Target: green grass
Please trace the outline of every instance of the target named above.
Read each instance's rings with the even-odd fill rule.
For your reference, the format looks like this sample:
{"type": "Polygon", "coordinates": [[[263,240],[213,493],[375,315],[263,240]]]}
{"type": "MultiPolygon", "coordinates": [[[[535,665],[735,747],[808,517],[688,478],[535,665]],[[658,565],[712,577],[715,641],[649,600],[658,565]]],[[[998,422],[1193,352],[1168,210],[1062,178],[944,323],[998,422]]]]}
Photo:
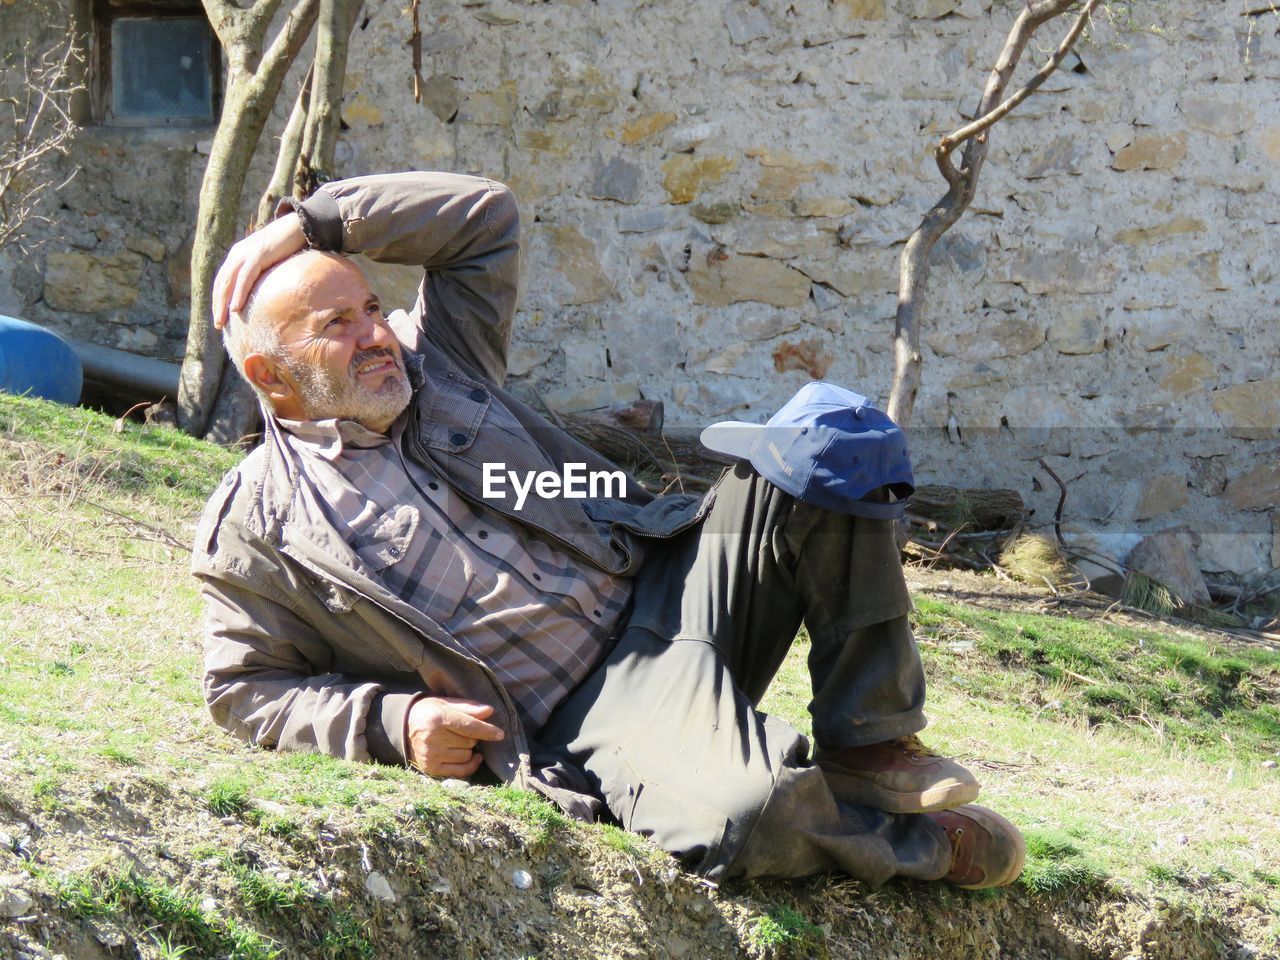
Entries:
{"type": "Polygon", "coordinates": [[[822,928],[809,922],[802,913],[790,906],[779,906],[753,920],[749,928],[748,940],[752,946],[771,955],[786,954],[818,943],[825,937],[822,928]]]}
{"type": "MultiPolygon", "coordinates": [[[[187,570],[189,543],[204,500],[237,456],[168,431],[131,425],[117,435],[108,417],[0,395],[0,512],[6,517],[0,560],[0,739],[6,748],[6,792],[56,828],[145,786],[162,783],[171,792],[147,814],[161,818],[167,802],[235,817],[256,843],[301,851],[331,815],[362,825],[351,836],[372,846],[401,827],[446,831],[486,810],[511,821],[531,852],[561,837],[657,863],[652,846],[612,826],[574,831],[562,814],[539,797],[509,788],[448,791],[407,769],[353,763],[313,754],[277,754],[248,747],[213,727],[200,694],[202,608],[187,570]]],[[[1273,916],[1280,877],[1278,775],[1260,765],[1280,749],[1280,656],[1270,650],[1223,645],[1196,634],[1061,616],[985,609],[919,596],[916,617],[930,688],[926,742],[960,758],[984,781],[982,802],[1007,815],[1027,833],[1029,855],[1023,890],[1048,897],[1125,889],[1204,899],[1223,889],[1273,916]]],[[[187,956],[269,957],[276,948],[264,936],[286,926],[304,891],[272,888],[270,873],[241,881],[224,865],[229,847],[205,843],[187,851],[205,870],[222,869],[249,922],[203,912],[195,895],[162,882],[95,872],[65,875],[58,895],[81,916],[141,918],[130,934],[142,943],[148,924],[164,939],[152,952],[192,947],[187,956]]],[[[341,960],[370,960],[374,952],[358,918],[314,897],[296,909],[321,918],[306,955],[341,960]]],[[[807,640],[801,636],[762,706],[808,732],[807,640]]],[[[757,949],[822,952],[786,914],[759,917],[757,949]]]]}
{"type": "Polygon", "coordinates": [[[305,884],[295,878],[287,881],[282,881],[262,871],[234,861],[229,862],[228,868],[237,883],[241,897],[253,910],[267,917],[279,917],[291,911],[298,910],[312,899],[312,893],[305,884]]]}
{"type": "Polygon", "coordinates": [[[1063,832],[1052,830],[1029,830],[1024,832],[1027,850],[1027,861],[1021,881],[1022,886],[1034,893],[1056,894],[1077,890],[1096,891],[1105,888],[1107,877],[1105,869],[1082,853],[1076,840],[1063,832]]]}
{"type": "Polygon", "coordinates": [[[139,875],[126,868],[113,873],[101,874],[70,874],[53,881],[53,894],[76,917],[82,919],[110,919],[125,922],[131,917],[141,916],[153,921],[166,931],[166,936],[189,944],[200,956],[224,956],[232,960],[273,960],[280,955],[280,949],[256,930],[230,917],[223,917],[201,908],[193,896],[157,878],[139,875]]]}
{"type": "Polygon", "coordinates": [[[509,786],[498,786],[484,793],[483,802],[492,809],[502,812],[522,823],[530,830],[529,845],[536,849],[546,844],[552,837],[568,828],[571,822],[553,805],[537,794],[509,786]]]}
{"type": "Polygon", "coordinates": [[[1050,708],[1093,725],[1121,726],[1175,745],[1198,748],[1206,756],[1273,755],[1280,741],[1280,653],[1261,647],[1230,647],[1148,629],[1117,626],[1095,620],[977,609],[920,596],[916,605],[920,637],[941,641],[925,650],[933,676],[961,676],[977,697],[1006,704],[1020,704],[1027,716],[1050,708]],[[973,650],[953,641],[959,636],[972,643],[973,650]]]}
{"type": "MultiPolygon", "coordinates": [[[[1182,903],[1186,890],[1173,875],[1231,876],[1263,900],[1275,894],[1255,874],[1280,861],[1280,838],[1271,826],[1279,813],[1276,772],[1261,765],[1280,748],[1276,722],[1278,656],[1268,649],[1230,647],[1185,632],[1129,627],[1096,620],[969,607],[920,595],[915,598],[917,631],[929,681],[927,744],[969,765],[984,783],[980,802],[1008,816],[1028,837],[1028,861],[1020,886],[1031,893],[1057,895],[1076,890],[1152,890],[1182,903]]],[[[809,733],[808,641],[803,631],[761,705],[809,733]]],[[[1196,896],[1234,884],[1211,878],[1196,896]]],[[[1280,911],[1268,906],[1273,925],[1280,928],[1280,911]]]]}
{"type": "Polygon", "coordinates": [[[216,780],[207,788],[205,795],[205,804],[211,813],[220,816],[233,816],[244,813],[249,807],[250,802],[248,785],[243,779],[234,777],[216,780]]]}
{"type": "Polygon", "coordinates": [[[604,845],[637,860],[649,860],[661,855],[658,848],[648,844],[639,836],[614,825],[601,823],[595,827],[595,833],[604,845]]]}

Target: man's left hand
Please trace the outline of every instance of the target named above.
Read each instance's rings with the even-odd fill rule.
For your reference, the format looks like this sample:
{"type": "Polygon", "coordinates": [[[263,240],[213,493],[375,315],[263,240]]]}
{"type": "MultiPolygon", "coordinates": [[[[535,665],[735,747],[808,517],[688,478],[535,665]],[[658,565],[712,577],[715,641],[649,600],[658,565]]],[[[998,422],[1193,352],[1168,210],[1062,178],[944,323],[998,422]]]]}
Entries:
{"type": "Polygon", "coordinates": [[[237,242],[228,252],[214,280],[212,289],[214,326],[220,330],[226,323],[231,313],[238,314],[243,308],[253,287],[260,275],[272,266],[304,248],[306,243],[298,214],[294,212],[281,217],[237,242]]]}

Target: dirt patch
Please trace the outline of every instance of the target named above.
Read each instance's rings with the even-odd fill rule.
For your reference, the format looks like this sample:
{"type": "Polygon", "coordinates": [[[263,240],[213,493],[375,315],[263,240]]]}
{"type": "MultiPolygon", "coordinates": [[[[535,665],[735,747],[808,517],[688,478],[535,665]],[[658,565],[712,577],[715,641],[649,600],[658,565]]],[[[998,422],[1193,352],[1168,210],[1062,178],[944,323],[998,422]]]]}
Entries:
{"type": "Polygon", "coordinates": [[[658,958],[804,956],[855,958],[1065,958],[1069,960],[1192,960],[1263,955],[1242,943],[1242,929],[1177,908],[1121,896],[1034,897],[1014,890],[976,896],[934,886],[896,882],[877,892],[837,876],[719,888],[679,871],[673,861],[645,850],[633,855],[602,842],[600,831],[572,825],[547,836],[536,826],[493,815],[478,802],[483,788],[462,788],[453,800],[415,805],[371,823],[351,811],[281,815],[275,805],[251,806],[234,816],[215,817],[196,796],[143,777],[120,776],[58,798],[61,809],[50,812],[9,796],[0,811],[0,873],[33,902],[20,916],[0,919],[0,956],[78,960],[132,957],[200,956],[319,958],[658,958]],[[790,907],[812,925],[802,936],[767,937],[761,919],[781,907],[790,907]]]}

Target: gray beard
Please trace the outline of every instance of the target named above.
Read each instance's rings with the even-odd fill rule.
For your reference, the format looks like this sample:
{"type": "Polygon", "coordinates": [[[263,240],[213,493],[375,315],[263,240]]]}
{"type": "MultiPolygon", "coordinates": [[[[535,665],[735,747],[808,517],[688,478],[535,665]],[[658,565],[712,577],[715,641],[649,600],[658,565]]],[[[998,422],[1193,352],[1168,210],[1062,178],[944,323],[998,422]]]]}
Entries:
{"type": "Polygon", "coordinates": [[[345,377],[331,376],[320,367],[287,359],[285,363],[297,382],[304,411],[308,420],[341,419],[356,421],[367,427],[371,424],[389,424],[405,410],[411,400],[412,390],[401,364],[399,380],[387,379],[375,390],[358,381],[354,371],[362,364],[382,356],[395,357],[389,350],[367,350],[354,355],[345,377]]]}

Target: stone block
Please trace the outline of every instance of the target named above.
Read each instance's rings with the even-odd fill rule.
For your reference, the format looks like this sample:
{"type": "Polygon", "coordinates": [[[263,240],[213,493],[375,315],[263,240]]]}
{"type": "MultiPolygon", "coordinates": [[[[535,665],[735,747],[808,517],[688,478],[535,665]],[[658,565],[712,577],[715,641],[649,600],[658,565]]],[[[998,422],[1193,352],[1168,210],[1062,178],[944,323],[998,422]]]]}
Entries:
{"type": "Polygon", "coordinates": [[[1148,536],[1136,545],[1130,553],[1126,562],[1130,568],[1166,586],[1177,599],[1184,604],[1207,605],[1211,599],[1202,575],[1196,563],[1194,535],[1185,527],[1177,527],[1148,536]]]}
{"type": "Polygon", "coordinates": [[[566,371],[573,375],[592,379],[605,380],[608,375],[605,353],[606,347],[598,340],[569,339],[562,342],[566,371]]]}
{"type": "Polygon", "coordinates": [[[1254,110],[1246,104],[1226,102],[1215,99],[1194,98],[1184,100],[1179,103],[1179,108],[1192,128],[1210,133],[1220,137],[1234,137],[1248,131],[1254,126],[1256,115],[1254,110]]]}
{"type": "Polygon", "coordinates": [[[811,294],[816,306],[820,313],[825,313],[841,306],[844,302],[844,298],[837,292],[825,284],[819,283],[814,283],[811,288],[811,294]]]}
{"type": "Polygon", "coordinates": [[[675,113],[667,112],[656,112],[637,117],[624,124],[620,136],[621,142],[625,145],[633,145],[641,142],[670,127],[677,118],[675,113]]]}
{"type": "Polygon", "coordinates": [[[1046,330],[1042,324],[1028,319],[1013,318],[992,323],[983,322],[977,331],[962,333],[933,332],[927,336],[925,342],[936,355],[944,357],[955,356],[968,361],[983,361],[1024,355],[1036,349],[1046,341],[1046,330]]]}
{"type": "Polygon", "coordinates": [[[615,157],[606,161],[598,159],[588,194],[592,199],[607,199],[629,204],[636,203],[640,198],[642,186],[642,171],[640,167],[619,157],[615,157]]]}
{"type": "Polygon", "coordinates": [[[877,21],[886,19],[886,5],[885,0],[837,0],[836,5],[837,9],[851,18],[857,19],[877,21]]]}
{"type": "Polygon", "coordinates": [[[99,255],[77,252],[57,252],[48,254],[45,264],[43,299],[52,309],[84,313],[93,313],[132,306],[137,301],[144,260],[133,252],[122,252],[112,255],[99,255]]]}
{"type": "Polygon", "coordinates": [[[1188,145],[1188,137],[1184,131],[1170,135],[1148,134],[1138,136],[1116,153],[1111,165],[1117,171],[1153,170],[1162,171],[1174,169],[1185,157],[1188,145]]]}
{"type": "Polygon", "coordinates": [[[749,216],[712,231],[713,239],[740,254],[772,257],[778,259],[789,259],[804,255],[815,255],[835,246],[832,234],[821,232],[809,221],[757,216],[749,216]]]}
{"type": "Polygon", "coordinates": [[[540,104],[534,109],[534,115],[543,120],[563,121],[576,116],[599,116],[612,111],[617,104],[618,90],[605,74],[595,65],[583,67],[558,61],[551,68],[551,88],[540,104]]]}
{"type": "Polygon", "coordinates": [[[1184,217],[1176,217],[1174,219],[1147,227],[1134,228],[1118,232],[1115,238],[1118,243],[1129,245],[1137,245],[1157,243],[1170,238],[1183,235],[1195,235],[1205,232],[1206,224],[1198,218],[1184,217]]]}
{"type": "Polygon", "coordinates": [[[561,136],[551,130],[545,129],[523,129],[517,132],[516,139],[519,146],[527,150],[537,158],[542,154],[549,154],[556,157],[566,157],[574,150],[574,143],[569,139],[561,136]]]}
{"type": "Polygon", "coordinates": [[[792,312],[771,312],[765,315],[748,317],[735,326],[734,332],[744,340],[751,341],[767,340],[799,329],[801,322],[792,312]]]}
{"type": "Polygon", "coordinates": [[[581,388],[570,388],[544,394],[543,398],[548,407],[561,414],[578,413],[605,408],[641,399],[639,387],[634,383],[604,383],[581,388]]]}
{"type": "Polygon", "coordinates": [[[442,122],[448,122],[456,116],[462,101],[462,95],[456,79],[448,75],[438,74],[427,78],[422,87],[422,103],[442,122]]]}
{"type": "Polygon", "coordinates": [[[800,197],[793,200],[792,209],[796,216],[810,218],[837,218],[846,216],[858,208],[847,199],[836,197],[800,197]]]}
{"type": "Polygon", "coordinates": [[[1227,476],[1225,458],[1219,454],[1214,456],[1196,457],[1192,458],[1192,472],[1190,480],[1191,486],[1204,496],[1212,497],[1221,494],[1227,485],[1227,476]]]}
{"type": "Polygon", "coordinates": [[[165,244],[157,238],[143,234],[133,233],[125,236],[124,245],[128,250],[142,255],[154,262],[159,262],[164,259],[167,251],[165,244]]]}
{"type": "Polygon", "coordinates": [[[1180,314],[1174,313],[1155,312],[1149,313],[1144,309],[1135,313],[1128,326],[1127,337],[1136,347],[1148,353],[1166,349],[1186,336],[1188,332],[1186,318],[1180,314]]]}
{"type": "Polygon", "coordinates": [[[986,268],[987,258],[985,245],[961,233],[949,232],[943,236],[935,246],[932,256],[940,261],[948,262],[961,273],[978,277],[986,268]]]}
{"type": "Polygon", "coordinates": [[[698,203],[691,206],[690,211],[696,219],[708,224],[715,225],[726,223],[740,212],[740,206],[736,203],[724,201],[713,203],[698,203]]]}
{"type": "Polygon", "coordinates": [[[1090,153],[1085,138],[1063,136],[1052,140],[1031,158],[1024,176],[1028,179],[1037,179],[1057,174],[1080,175],[1090,153]]]}
{"type": "Polygon", "coordinates": [[[672,204],[686,204],[694,200],[706,187],[721,182],[728,173],[736,168],[737,162],[733,157],[711,155],[699,156],[676,154],[663,163],[664,187],[672,204]]]}
{"type": "Polygon", "coordinates": [[[474,92],[464,101],[460,109],[460,120],[476,126],[495,126],[511,131],[518,105],[518,87],[513,79],[500,84],[496,89],[474,92]]]}
{"type": "Polygon", "coordinates": [[[1182,357],[1170,358],[1168,371],[1160,383],[1161,388],[1177,395],[1184,395],[1203,391],[1213,386],[1217,376],[1217,369],[1209,360],[1197,353],[1192,353],[1182,357]]]}
{"type": "Polygon", "coordinates": [[[618,228],[620,233],[646,233],[661,229],[666,225],[666,211],[660,210],[645,210],[627,211],[621,214],[618,221],[618,228]]]}
{"type": "Polygon", "coordinates": [[[702,364],[702,369],[707,372],[721,374],[730,374],[735,372],[740,362],[746,355],[750,348],[749,344],[743,343],[735,343],[714,354],[702,364]]]}
{"type": "Polygon", "coordinates": [[[667,136],[665,145],[670,151],[678,153],[689,153],[695,150],[718,132],[720,124],[708,121],[682,127],[671,131],[667,136]]]}
{"type": "Polygon", "coordinates": [[[523,18],[518,8],[508,3],[502,3],[495,6],[483,5],[470,11],[473,17],[480,22],[493,26],[510,26],[522,22],[523,18]]]}
{"type": "Polygon", "coordinates": [[[1253,511],[1280,507],[1280,462],[1273,461],[1261,464],[1244,474],[1232,479],[1226,486],[1225,497],[1236,509],[1253,511]]]}
{"type": "Polygon", "coordinates": [[[708,264],[702,269],[690,269],[686,275],[696,303],[722,307],[732,303],[751,301],[766,303],[778,307],[800,307],[809,299],[810,280],[803,274],[776,260],[760,257],[728,255],[725,259],[708,264]]]}
{"type": "Polygon", "coordinates": [[[914,19],[925,19],[936,20],[955,12],[961,7],[961,0],[901,0],[900,7],[908,16],[914,19]]]}
{"type": "Polygon", "coordinates": [[[188,235],[169,259],[165,265],[167,284],[168,302],[171,306],[188,305],[191,297],[191,260],[194,236],[188,235]]]}
{"type": "Polygon", "coordinates": [[[368,127],[375,127],[382,126],[385,122],[385,117],[380,107],[371,102],[362,94],[357,94],[351,101],[342,107],[342,121],[349,125],[362,125],[368,127]]]}
{"type": "Polygon", "coordinates": [[[1247,577],[1257,576],[1270,571],[1269,555],[1272,544],[1272,532],[1209,532],[1201,535],[1197,555],[1200,568],[1208,572],[1225,572],[1247,577]]]}
{"type": "Polygon", "coordinates": [[[732,44],[740,46],[745,45],[754,40],[768,36],[772,31],[772,25],[768,17],[760,7],[741,3],[726,4],[723,17],[732,44]]]}
{"type": "Polygon", "coordinates": [[[596,252],[595,244],[572,225],[557,225],[548,228],[554,267],[569,281],[573,292],[561,301],[568,306],[595,302],[611,298],[616,295],[615,287],[601,268],[596,252]]]}
{"type": "Polygon", "coordinates": [[[507,374],[515,378],[525,376],[531,372],[544,366],[548,359],[545,350],[526,343],[515,343],[508,354],[507,374]]]}
{"type": "Polygon", "coordinates": [[[1263,151],[1269,159],[1280,165],[1280,127],[1272,127],[1261,132],[1260,141],[1263,151]]]}
{"type": "Polygon", "coordinates": [[[1214,250],[1209,252],[1188,254],[1170,254],[1152,258],[1144,265],[1147,272],[1163,276],[1172,276],[1179,273],[1189,273],[1196,277],[1207,290],[1219,290],[1228,289],[1220,277],[1220,254],[1214,250]]]}
{"type": "Polygon", "coordinates": [[[781,343],[773,352],[774,370],[780,373],[794,370],[803,371],[813,379],[819,380],[823,379],[834,360],[834,356],[824,348],[823,342],[815,337],[798,341],[781,343]]]}
{"type": "Polygon", "coordinates": [[[896,292],[899,278],[896,272],[867,264],[866,258],[856,258],[846,255],[822,259],[804,258],[794,265],[814,281],[828,285],[845,297],[878,296],[896,292]]]}
{"type": "Polygon", "coordinates": [[[1211,396],[1211,404],[1231,436],[1247,439],[1274,439],[1280,429],[1280,378],[1233,385],[1213,392],[1211,396]]]}
{"type": "Polygon", "coordinates": [[[1047,332],[1048,343],[1059,353],[1066,355],[1090,355],[1102,352],[1105,348],[1106,343],[1104,326],[1093,308],[1081,306],[1066,307],[1052,321],[1047,332]]]}
{"type": "Polygon", "coordinates": [[[1114,287],[1119,270],[1118,266],[1109,259],[1086,257],[1075,250],[1041,251],[1023,249],[1012,256],[1004,270],[1007,281],[1022,286],[1029,294],[1081,294],[1110,292],[1114,287]]]}
{"type": "Polygon", "coordinates": [[[1175,511],[1186,505],[1189,499],[1186,477],[1176,474],[1162,474],[1150,478],[1144,485],[1134,516],[1135,520],[1144,520],[1158,515],[1175,511]]]}
{"type": "Polygon", "coordinates": [[[978,363],[971,368],[949,379],[946,384],[946,389],[951,392],[974,390],[989,387],[1002,387],[1007,386],[1007,378],[1004,372],[996,369],[986,363],[978,363]]]}
{"type": "Polygon", "coordinates": [[[761,201],[792,199],[801,186],[811,182],[820,174],[833,174],[836,168],[824,161],[804,161],[786,151],[780,151],[767,148],[754,148],[747,151],[747,156],[758,161],[763,168],[759,181],[752,191],[752,197],[761,201]]]}

